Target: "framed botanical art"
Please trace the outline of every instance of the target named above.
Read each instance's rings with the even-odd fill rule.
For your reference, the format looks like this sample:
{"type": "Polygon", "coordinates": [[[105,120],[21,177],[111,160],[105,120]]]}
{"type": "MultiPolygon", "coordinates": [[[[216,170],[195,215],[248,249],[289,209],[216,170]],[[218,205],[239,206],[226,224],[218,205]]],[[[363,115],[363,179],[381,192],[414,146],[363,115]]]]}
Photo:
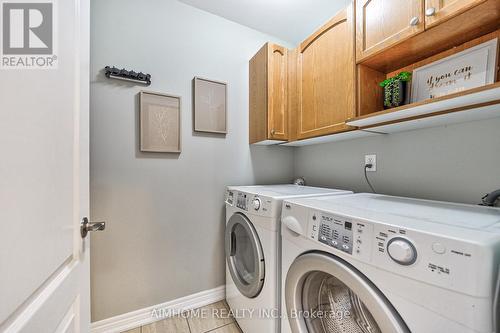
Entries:
{"type": "Polygon", "coordinates": [[[147,152],[181,153],[181,97],[153,92],[142,91],[140,94],[140,151],[147,152]]]}
{"type": "Polygon", "coordinates": [[[194,131],[224,134],[227,134],[227,83],[196,77],[193,80],[193,102],[194,131]]]}

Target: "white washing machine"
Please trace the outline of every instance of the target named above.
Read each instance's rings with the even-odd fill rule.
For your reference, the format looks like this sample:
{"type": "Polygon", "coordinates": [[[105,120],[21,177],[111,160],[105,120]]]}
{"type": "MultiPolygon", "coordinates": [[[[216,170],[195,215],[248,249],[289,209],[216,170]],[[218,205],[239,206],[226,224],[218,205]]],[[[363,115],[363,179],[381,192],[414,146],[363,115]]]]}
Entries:
{"type": "Polygon", "coordinates": [[[244,333],[274,333],[280,331],[280,270],[281,266],[280,257],[280,222],[282,202],[285,198],[304,197],[309,197],[321,195],[346,195],[353,192],[338,190],[292,185],[276,185],[272,186],[254,186],[228,187],[226,191],[226,229],[225,238],[226,260],[226,295],[227,301],[237,321],[244,333]]]}
{"type": "Polygon", "coordinates": [[[346,196],[287,200],[283,202],[282,221],[282,265],[284,301],[288,318],[282,319],[282,332],[307,333],[333,332],[366,333],[484,333],[499,332],[498,319],[500,236],[500,209],[370,194],[355,194],[346,196]]]}

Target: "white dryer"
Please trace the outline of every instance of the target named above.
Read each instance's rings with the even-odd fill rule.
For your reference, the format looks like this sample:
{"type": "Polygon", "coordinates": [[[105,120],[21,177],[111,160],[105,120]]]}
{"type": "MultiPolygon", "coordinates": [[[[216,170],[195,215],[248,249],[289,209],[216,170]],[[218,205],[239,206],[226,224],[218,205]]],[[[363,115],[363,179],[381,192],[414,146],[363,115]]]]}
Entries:
{"type": "Polygon", "coordinates": [[[227,301],[237,321],[244,333],[272,333],[279,332],[280,320],[280,270],[281,266],[280,257],[280,220],[282,203],[283,199],[301,197],[309,197],[323,195],[347,195],[353,192],[338,190],[292,185],[275,185],[273,186],[254,186],[228,187],[226,191],[226,227],[225,238],[226,260],[226,295],[227,301]]]}
{"type": "Polygon", "coordinates": [[[305,333],[337,332],[364,333],[484,333],[499,332],[498,319],[500,236],[500,209],[371,194],[355,194],[346,196],[287,200],[283,202],[282,221],[282,265],[284,301],[288,318],[282,319],[282,332],[305,333]]]}

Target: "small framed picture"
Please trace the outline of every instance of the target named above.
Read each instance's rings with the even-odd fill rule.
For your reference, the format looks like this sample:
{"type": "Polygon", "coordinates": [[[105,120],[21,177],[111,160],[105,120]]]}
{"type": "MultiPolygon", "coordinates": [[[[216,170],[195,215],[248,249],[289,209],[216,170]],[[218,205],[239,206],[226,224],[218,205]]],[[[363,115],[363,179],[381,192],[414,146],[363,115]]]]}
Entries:
{"type": "Polygon", "coordinates": [[[140,91],[140,150],[146,152],[181,153],[181,98],[177,96],[145,91],[140,91]]]}
{"type": "Polygon", "coordinates": [[[193,93],[194,99],[193,103],[194,123],[194,131],[199,132],[217,133],[222,134],[227,134],[227,83],[196,77],[193,80],[193,93]]]}
{"type": "Polygon", "coordinates": [[[496,78],[498,47],[498,39],[496,38],[489,41],[421,67],[414,70],[413,75],[411,102],[417,102],[428,99],[436,98],[490,84],[495,82],[496,78]]]}

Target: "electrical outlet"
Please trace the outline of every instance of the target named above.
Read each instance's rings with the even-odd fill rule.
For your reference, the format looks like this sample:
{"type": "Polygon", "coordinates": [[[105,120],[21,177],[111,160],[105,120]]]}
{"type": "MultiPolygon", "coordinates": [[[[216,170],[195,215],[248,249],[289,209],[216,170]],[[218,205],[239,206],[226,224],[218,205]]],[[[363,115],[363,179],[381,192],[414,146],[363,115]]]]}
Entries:
{"type": "Polygon", "coordinates": [[[371,168],[366,168],[367,171],[371,172],[375,172],[376,170],[376,155],[372,154],[374,155],[365,155],[365,166],[369,164],[373,165],[372,166],[371,168]]]}

